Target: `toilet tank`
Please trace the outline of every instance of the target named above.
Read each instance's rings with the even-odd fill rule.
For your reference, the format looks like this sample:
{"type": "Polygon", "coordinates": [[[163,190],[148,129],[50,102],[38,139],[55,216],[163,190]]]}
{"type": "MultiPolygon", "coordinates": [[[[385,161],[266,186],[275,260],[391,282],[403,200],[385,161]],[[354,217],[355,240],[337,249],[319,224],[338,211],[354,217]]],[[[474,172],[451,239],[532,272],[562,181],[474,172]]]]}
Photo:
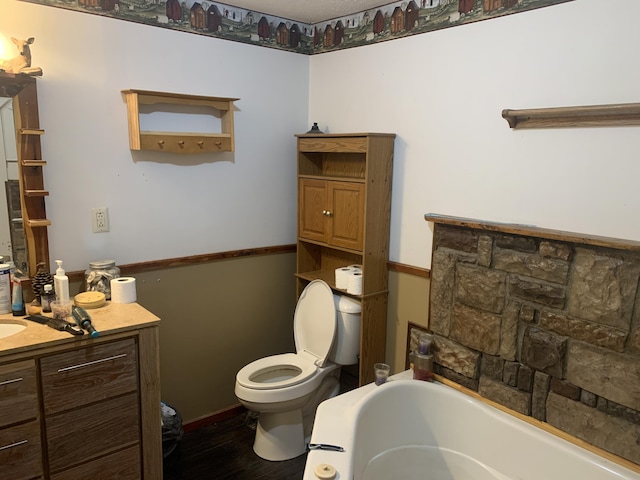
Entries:
{"type": "Polygon", "coordinates": [[[350,365],[358,363],[359,350],[360,344],[360,333],[361,303],[352,298],[345,296],[334,294],[334,301],[336,309],[336,319],[337,323],[336,338],[329,358],[334,363],[341,365],[350,365]]]}

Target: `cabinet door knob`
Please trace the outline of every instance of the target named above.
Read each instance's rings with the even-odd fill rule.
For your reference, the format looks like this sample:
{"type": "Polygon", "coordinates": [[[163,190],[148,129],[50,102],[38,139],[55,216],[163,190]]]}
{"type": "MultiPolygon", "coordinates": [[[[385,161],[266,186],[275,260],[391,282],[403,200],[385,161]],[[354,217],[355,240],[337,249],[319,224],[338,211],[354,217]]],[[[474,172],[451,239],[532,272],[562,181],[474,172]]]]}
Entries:
{"type": "Polygon", "coordinates": [[[325,214],[328,218],[329,217],[333,214],[331,212],[327,210],[325,214]]]}

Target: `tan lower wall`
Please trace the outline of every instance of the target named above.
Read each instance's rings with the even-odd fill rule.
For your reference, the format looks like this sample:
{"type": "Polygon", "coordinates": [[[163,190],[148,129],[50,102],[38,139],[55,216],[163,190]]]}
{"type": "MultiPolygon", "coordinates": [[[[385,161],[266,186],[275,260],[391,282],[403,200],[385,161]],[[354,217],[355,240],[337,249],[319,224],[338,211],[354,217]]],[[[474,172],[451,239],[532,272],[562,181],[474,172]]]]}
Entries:
{"type": "MultiPolygon", "coordinates": [[[[234,392],[235,376],[238,370],[251,361],[268,355],[293,351],[293,315],[295,307],[295,253],[278,254],[248,256],[131,274],[136,278],[138,303],[161,318],[160,337],[161,381],[162,399],[178,409],[186,424],[238,405],[234,392]]],[[[394,372],[404,371],[408,321],[427,327],[429,279],[409,274],[391,271],[389,275],[389,291],[386,357],[394,372]]],[[[80,282],[73,281],[70,290],[73,295],[82,289],[80,282]]]]}
{"type": "Polygon", "coordinates": [[[393,374],[405,370],[405,366],[408,328],[408,322],[427,328],[428,324],[429,292],[429,283],[431,279],[406,273],[390,271],[389,276],[389,294],[387,322],[386,356],[387,362],[391,367],[393,374]]]}

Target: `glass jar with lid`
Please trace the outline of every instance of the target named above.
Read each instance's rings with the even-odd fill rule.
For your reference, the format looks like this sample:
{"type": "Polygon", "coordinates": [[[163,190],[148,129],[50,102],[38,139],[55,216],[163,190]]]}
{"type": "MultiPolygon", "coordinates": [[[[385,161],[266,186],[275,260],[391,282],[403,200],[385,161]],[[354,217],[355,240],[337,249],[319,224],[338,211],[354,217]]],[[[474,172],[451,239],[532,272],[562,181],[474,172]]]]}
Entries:
{"type": "Polygon", "coordinates": [[[104,293],[107,300],[110,300],[111,296],[111,291],[110,284],[111,280],[120,277],[120,270],[116,265],[115,260],[102,260],[90,262],[89,267],[85,272],[85,291],[98,291],[104,293]]]}

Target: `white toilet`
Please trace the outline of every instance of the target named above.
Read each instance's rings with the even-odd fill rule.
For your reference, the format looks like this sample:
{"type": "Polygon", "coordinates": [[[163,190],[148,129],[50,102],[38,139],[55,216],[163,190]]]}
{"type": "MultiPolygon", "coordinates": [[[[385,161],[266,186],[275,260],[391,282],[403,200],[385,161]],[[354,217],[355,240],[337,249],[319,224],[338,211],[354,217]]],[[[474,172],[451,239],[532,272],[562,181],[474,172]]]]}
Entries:
{"type": "Polygon", "coordinates": [[[280,461],[297,457],[306,451],[306,442],[310,435],[316,410],[319,403],[339,393],[340,366],[358,363],[360,335],[360,303],[350,297],[335,295],[325,281],[315,280],[306,286],[299,298],[294,315],[294,336],[296,352],[270,356],[255,361],[242,368],[236,375],[235,393],[241,404],[248,409],[259,413],[257,429],[253,448],[257,455],[267,460],[280,461]]]}

